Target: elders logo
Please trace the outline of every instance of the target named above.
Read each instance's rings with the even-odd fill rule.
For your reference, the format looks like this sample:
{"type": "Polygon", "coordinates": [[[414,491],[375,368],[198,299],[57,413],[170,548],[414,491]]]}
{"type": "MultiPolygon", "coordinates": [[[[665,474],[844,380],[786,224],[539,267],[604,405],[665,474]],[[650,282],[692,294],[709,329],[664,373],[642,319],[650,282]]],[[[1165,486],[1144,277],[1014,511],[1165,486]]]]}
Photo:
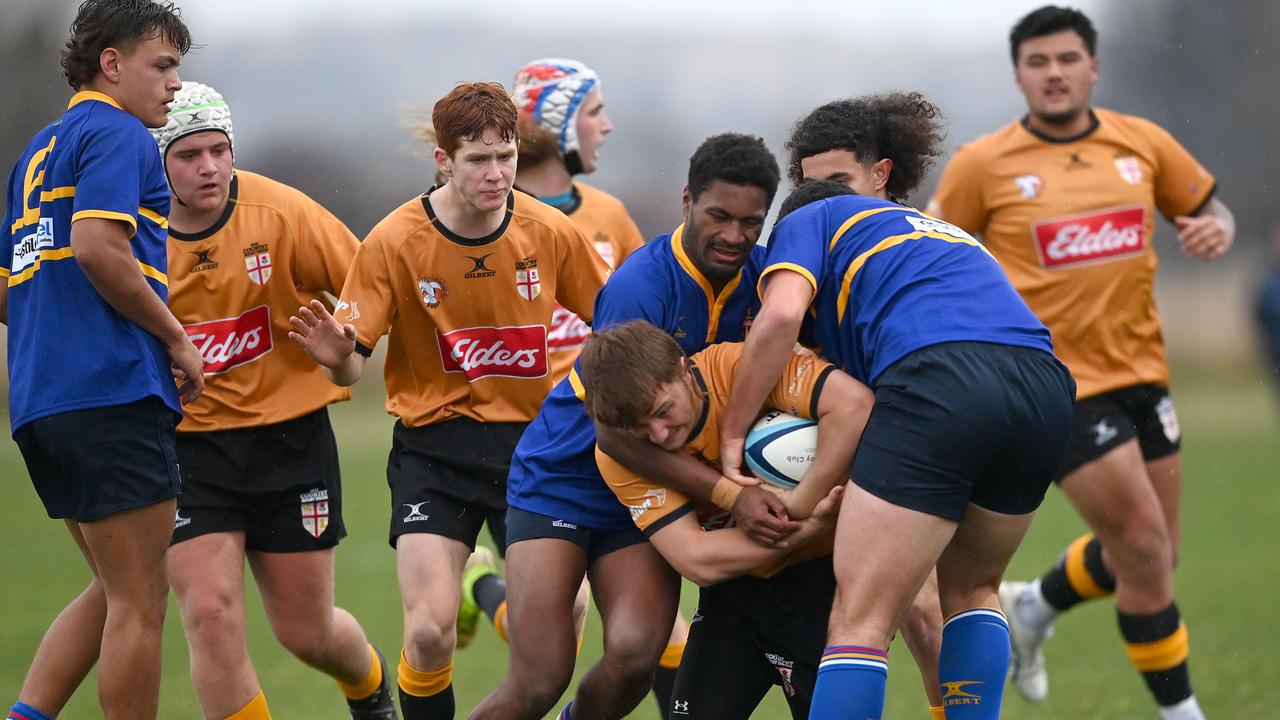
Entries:
{"type": "Polygon", "coordinates": [[[184,325],[184,330],[203,357],[205,374],[219,374],[257,359],[269,353],[273,347],[269,306],[262,305],[252,309],[237,317],[184,325]]]}
{"type": "Polygon", "coordinates": [[[1090,263],[1110,261],[1141,254],[1146,248],[1144,237],[1146,208],[1140,205],[1105,209],[1093,212],[1048,220],[1032,225],[1032,232],[1042,266],[1051,269],[1070,267],[1090,263]]]}
{"type": "Polygon", "coordinates": [[[548,340],[549,349],[553,352],[577,349],[583,345],[590,334],[590,328],[580,317],[561,306],[557,305],[553,313],[548,340]]]}
{"type": "Polygon", "coordinates": [[[547,328],[541,324],[528,326],[482,327],[465,328],[445,333],[435,330],[444,371],[464,373],[471,382],[487,377],[537,378],[546,376],[548,371],[547,328]]]}

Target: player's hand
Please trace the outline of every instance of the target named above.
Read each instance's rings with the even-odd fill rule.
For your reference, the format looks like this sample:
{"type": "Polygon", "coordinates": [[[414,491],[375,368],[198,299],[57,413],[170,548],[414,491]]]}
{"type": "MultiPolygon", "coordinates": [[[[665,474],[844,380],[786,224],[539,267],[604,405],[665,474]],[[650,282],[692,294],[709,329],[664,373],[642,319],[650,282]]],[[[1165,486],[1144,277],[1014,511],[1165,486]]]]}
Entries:
{"type": "Polygon", "coordinates": [[[815,507],[811,516],[800,523],[801,527],[791,539],[798,544],[809,540],[825,531],[834,524],[839,514],[840,504],[845,489],[843,484],[832,489],[815,507]]]}
{"type": "Polygon", "coordinates": [[[1206,214],[1197,216],[1179,216],[1173,219],[1178,231],[1178,237],[1183,253],[1189,257],[1205,261],[1215,260],[1229,250],[1233,242],[1235,232],[1224,221],[1215,216],[1206,214]]]}
{"type": "Polygon", "coordinates": [[[742,473],[741,466],[745,443],[745,438],[722,438],[721,447],[721,459],[722,475],[745,487],[758,486],[761,482],[758,478],[742,473]]]}
{"type": "Polygon", "coordinates": [[[786,547],[788,538],[801,526],[789,518],[784,504],[779,496],[759,487],[745,487],[739,494],[730,511],[738,527],[755,542],[765,547],[786,547]]]}
{"type": "Polygon", "coordinates": [[[356,343],[356,330],[353,324],[342,324],[337,321],[321,301],[313,299],[309,307],[305,306],[301,307],[297,316],[290,316],[289,321],[294,330],[289,333],[289,338],[303,348],[318,364],[332,369],[337,368],[354,352],[356,343]]]}
{"type": "Polygon", "coordinates": [[[203,371],[204,361],[200,353],[195,347],[188,336],[184,333],[179,340],[170,345],[166,346],[166,351],[172,362],[173,377],[179,382],[178,390],[181,403],[186,404],[195,400],[203,392],[205,385],[203,371]]]}

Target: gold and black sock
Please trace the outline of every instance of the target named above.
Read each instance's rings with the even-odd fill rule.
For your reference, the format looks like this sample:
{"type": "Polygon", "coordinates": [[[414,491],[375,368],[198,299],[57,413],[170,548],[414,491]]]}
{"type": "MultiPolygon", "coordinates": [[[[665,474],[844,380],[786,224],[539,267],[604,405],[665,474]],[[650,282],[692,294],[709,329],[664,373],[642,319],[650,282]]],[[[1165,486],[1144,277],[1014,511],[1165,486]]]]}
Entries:
{"type": "Polygon", "coordinates": [[[1040,578],[1040,591],[1046,601],[1060,613],[1084,601],[1113,594],[1115,590],[1115,578],[1106,568],[1102,559],[1102,545],[1091,533],[1077,539],[1070,545],[1051,569],[1040,578]]]}
{"type": "Polygon", "coordinates": [[[657,702],[660,715],[663,720],[668,720],[672,709],[672,694],[677,673],[687,642],[681,642],[677,644],[668,644],[664,651],[655,674],[652,688],[654,697],[657,702]]]}
{"type": "Polygon", "coordinates": [[[398,678],[401,712],[404,720],[452,720],[456,711],[452,682],[453,662],[437,670],[425,671],[411,667],[403,651],[398,668],[398,678]]]}
{"type": "Polygon", "coordinates": [[[1120,630],[1132,663],[1141,673],[1151,692],[1161,707],[1174,705],[1192,696],[1187,660],[1189,653],[1188,631],[1181,619],[1175,603],[1154,615],[1132,615],[1117,611],[1120,630]]]}

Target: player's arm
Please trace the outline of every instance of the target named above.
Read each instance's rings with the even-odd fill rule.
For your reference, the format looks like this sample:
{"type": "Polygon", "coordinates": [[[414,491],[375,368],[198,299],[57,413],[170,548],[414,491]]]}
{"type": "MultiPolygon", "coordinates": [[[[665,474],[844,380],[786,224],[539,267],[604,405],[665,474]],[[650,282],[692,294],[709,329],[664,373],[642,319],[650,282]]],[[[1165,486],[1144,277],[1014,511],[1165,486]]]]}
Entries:
{"type": "Polygon", "coordinates": [[[7,274],[0,278],[0,324],[7,325],[7,274]]]}
{"type": "Polygon", "coordinates": [[[628,469],[642,475],[663,486],[673,488],[691,497],[715,504],[733,515],[735,521],[753,541],[773,547],[788,537],[800,527],[787,517],[787,508],[776,494],[758,487],[746,487],[733,483],[717,486],[724,478],[720,473],[684,452],[670,452],[625,430],[595,423],[598,449],[628,469]]]}
{"type": "Polygon", "coordinates": [[[320,300],[314,298],[309,305],[301,307],[297,315],[290,317],[290,324],[294,328],[289,334],[290,339],[303,348],[325,371],[331,382],[340,386],[350,386],[359,380],[368,356],[357,351],[357,333],[355,325],[339,323],[320,300]]]}
{"type": "Polygon", "coordinates": [[[863,384],[837,369],[832,368],[822,386],[815,419],[818,424],[817,446],[814,458],[802,482],[785,496],[784,501],[791,517],[795,519],[807,518],[832,489],[843,485],[848,478],[854,455],[874,403],[874,393],[863,384]]]}
{"type": "Polygon", "coordinates": [[[145,278],[132,251],[129,225],[119,220],[93,217],[86,217],[72,223],[70,241],[74,258],[94,288],[113,309],[160,341],[174,364],[175,376],[183,380],[178,390],[183,404],[194,400],[204,389],[203,360],[181,325],[145,278]]]}
{"type": "Polygon", "coordinates": [[[704,531],[698,524],[693,512],[685,512],[661,527],[648,533],[650,542],[679,573],[702,587],[712,585],[748,572],[778,558],[797,546],[809,541],[830,526],[838,513],[839,501],[843,488],[837,487],[814,508],[813,516],[799,523],[799,528],[787,542],[773,548],[760,546],[752,540],[738,527],[704,531]]]}
{"type": "Polygon", "coordinates": [[[769,273],[761,308],[745,341],[721,427],[721,462],[725,477],[747,483],[740,470],[746,433],[790,358],[808,308],[814,296],[815,288],[810,278],[790,269],[779,268],[769,273]]]}
{"type": "Polygon", "coordinates": [[[1215,197],[1210,197],[1199,210],[1191,215],[1178,216],[1174,218],[1174,223],[1178,230],[1178,239],[1183,252],[1189,257],[1206,261],[1211,261],[1220,257],[1228,251],[1234,242],[1236,227],[1234,216],[1227,206],[1215,197]]]}

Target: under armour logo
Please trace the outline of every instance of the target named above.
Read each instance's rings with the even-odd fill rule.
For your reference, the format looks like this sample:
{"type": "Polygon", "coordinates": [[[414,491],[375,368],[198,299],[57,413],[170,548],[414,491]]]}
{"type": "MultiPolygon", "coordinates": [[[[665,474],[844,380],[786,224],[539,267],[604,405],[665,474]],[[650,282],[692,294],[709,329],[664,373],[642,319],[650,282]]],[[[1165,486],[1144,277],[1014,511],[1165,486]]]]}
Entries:
{"type": "Polygon", "coordinates": [[[689,714],[689,701],[677,700],[673,702],[673,713],[685,715],[689,714]]]}
{"type": "Polygon", "coordinates": [[[1102,419],[1097,424],[1090,427],[1090,430],[1094,435],[1095,446],[1101,446],[1117,436],[1118,431],[1115,427],[1108,424],[1106,419],[1102,419]]]}
{"type": "Polygon", "coordinates": [[[409,512],[402,522],[407,523],[411,522],[424,521],[429,520],[429,515],[425,514],[421,511],[422,506],[430,503],[430,501],[410,504],[403,504],[403,506],[409,509],[409,512]]]}

